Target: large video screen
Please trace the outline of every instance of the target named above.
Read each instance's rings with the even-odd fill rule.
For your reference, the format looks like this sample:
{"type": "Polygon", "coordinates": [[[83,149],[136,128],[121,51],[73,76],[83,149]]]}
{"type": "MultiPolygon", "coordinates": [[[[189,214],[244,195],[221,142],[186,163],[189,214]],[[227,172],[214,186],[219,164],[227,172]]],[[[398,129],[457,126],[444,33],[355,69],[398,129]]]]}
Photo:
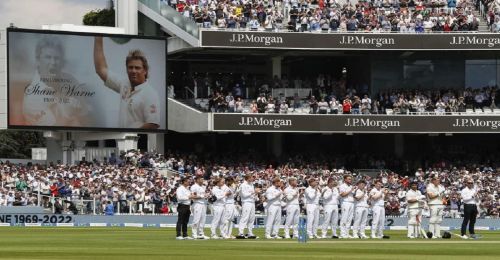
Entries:
{"type": "Polygon", "coordinates": [[[8,120],[9,128],[66,129],[81,129],[141,131],[163,131],[167,129],[166,66],[166,40],[158,38],[117,35],[110,35],[15,29],[8,29],[8,120]]]}

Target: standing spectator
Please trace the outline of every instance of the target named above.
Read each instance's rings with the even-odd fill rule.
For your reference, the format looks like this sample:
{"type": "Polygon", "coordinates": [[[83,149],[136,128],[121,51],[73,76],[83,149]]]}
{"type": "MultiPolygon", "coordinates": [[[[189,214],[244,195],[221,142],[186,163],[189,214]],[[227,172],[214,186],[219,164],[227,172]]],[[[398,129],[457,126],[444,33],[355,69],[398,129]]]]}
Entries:
{"type": "Polygon", "coordinates": [[[343,114],[351,114],[352,103],[349,97],[347,95],[346,97],[343,101],[342,108],[343,114]]]}

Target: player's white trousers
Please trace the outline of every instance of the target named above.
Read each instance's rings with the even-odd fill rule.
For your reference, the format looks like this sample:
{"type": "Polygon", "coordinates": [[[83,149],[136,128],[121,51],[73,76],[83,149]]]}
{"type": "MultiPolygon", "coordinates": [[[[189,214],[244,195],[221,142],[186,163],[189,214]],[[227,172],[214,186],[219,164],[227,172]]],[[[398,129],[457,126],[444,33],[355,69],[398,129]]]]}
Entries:
{"type": "Polygon", "coordinates": [[[267,210],[267,216],[265,230],[265,235],[266,237],[270,236],[274,236],[278,235],[280,224],[281,226],[281,205],[270,205],[267,210]]]}
{"type": "Polygon", "coordinates": [[[337,230],[339,218],[339,212],[338,205],[325,205],[324,208],[324,220],[322,224],[322,236],[327,236],[327,234],[329,229],[331,227],[333,236],[337,236],[337,230]]]}
{"type": "Polygon", "coordinates": [[[340,232],[340,236],[343,237],[348,237],[354,213],[354,204],[349,202],[343,202],[341,205],[341,211],[340,232]]]}
{"type": "Polygon", "coordinates": [[[310,237],[317,236],[317,231],[319,223],[319,205],[313,204],[308,204],[306,205],[307,219],[307,235],[310,237]]]}
{"type": "Polygon", "coordinates": [[[245,235],[244,231],[246,227],[247,229],[248,227],[248,235],[254,235],[253,233],[253,229],[255,218],[255,203],[251,202],[246,202],[242,203],[242,211],[240,221],[238,225],[240,235],[245,235]]]}
{"type": "Polygon", "coordinates": [[[286,219],[285,223],[284,228],[285,237],[288,237],[290,228],[293,230],[293,236],[294,238],[298,237],[298,226],[300,214],[300,209],[299,205],[288,205],[286,208],[286,219]]]}
{"type": "Polygon", "coordinates": [[[207,205],[205,204],[198,204],[196,203],[192,205],[193,212],[192,233],[195,237],[204,235],[204,229],[206,218],[207,205]]]}
{"type": "Polygon", "coordinates": [[[382,206],[373,206],[372,210],[373,220],[372,218],[371,235],[373,237],[382,237],[383,235],[383,231],[385,223],[385,208],[382,206]]]}
{"type": "Polygon", "coordinates": [[[355,210],[355,215],[354,219],[353,232],[355,237],[361,236],[364,237],[365,235],[365,231],[368,213],[368,208],[366,207],[356,207],[355,210]]]}
{"type": "Polygon", "coordinates": [[[223,219],[224,211],[224,205],[214,205],[213,207],[214,213],[213,211],[213,216],[211,224],[211,235],[216,237],[217,233],[216,231],[218,227],[219,228],[221,236],[224,236],[223,223],[224,223],[223,219]]]}
{"type": "Polygon", "coordinates": [[[234,202],[229,204],[225,204],[223,218],[223,228],[224,236],[226,236],[231,237],[232,235],[233,224],[233,220],[235,216],[236,210],[234,202]]]}

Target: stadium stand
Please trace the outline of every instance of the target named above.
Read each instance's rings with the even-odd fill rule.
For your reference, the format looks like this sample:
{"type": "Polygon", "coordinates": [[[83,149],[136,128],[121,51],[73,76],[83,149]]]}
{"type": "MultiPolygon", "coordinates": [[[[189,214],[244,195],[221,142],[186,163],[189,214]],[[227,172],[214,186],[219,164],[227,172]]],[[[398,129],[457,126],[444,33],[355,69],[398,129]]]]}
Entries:
{"type": "MultiPolygon", "coordinates": [[[[198,89],[197,93],[209,93],[205,95],[201,95],[187,103],[198,109],[211,112],[252,113],[307,114],[340,114],[344,113],[357,114],[399,114],[416,115],[475,114],[499,114],[497,94],[498,86],[488,86],[479,89],[475,88],[456,89],[450,88],[390,89],[382,90],[377,93],[370,93],[366,84],[358,87],[348,86],[344,79],[338,79],[320,74],[316,77],[289,79],[285,76],[280,79],[265,79],[253,86],[247,86],[247,80],[241,78],[233,80],[223,79],[212,79],[208,76],[204,78],[196,78],[192,80],[201,82],[195,84],[198,89]],[[347,100],[350,104],[350,108],[346,109],[343,105],[347,100]]],[[[182,92],[174,95],[181,99],[186,99],[182,92]]],[[[184,85],[188,85],[187,81],[184,85]]]]}
{"type": "Polygon", "coordinates": [[[469,31],[479,31],[480,27],[486,20],[482,20],[478,10],[485,12],[484,4],[480,5],[480,1],[466,0],[459,1],[453,0],[416,0],[404,1],[394,0],[355,1],[333,0],[301,0],[272,1],[254,0],[250,1],[182,0],[171,0],[166,2],[183,15],[192,19],[202,28],[274,31],[288,30],[286,31],[314,32],[318,31],[327,32],[344,32],[348,31],[367,32],[394,32],[413,33],[436,32],[469,31]]]}
{"type": "MultiPolygon", "coordinates": [[[[241,157],[235,160],[229,156],[217,163],[212,158],[206,160],[192,154],[186,155],[173,152],[167,156],[147,154],[132,151],[118,158],[112,158],[106,163],[83,163],[79,165],[53,165],[46,167],[35,165],[15,165],[5,161],[0,164],[1,177],[0,206],[18,206],[37,205],[39,197],[42,206],[56,210],[55,204],[61,203],[60,213],[71,211],[76,214],[94,212],[98,214],[104,213],[104,207],[108,201],[112,202],[116,212],[137,214],[158,213],[172,213],[176,206],[175,191],[181,177],[204,176],[209,188],[213,185],[211,181],[217,177],[234,177],[241,184],[244,175],[251,174],[257,176],[255,184],[265,189],[270,186],[270,182],[275,176],[285,180],[290,177],[297,177],[301,186],[307,186],[307,180],[312,177],[319,179],[321,185],[325,185],[328,178],[335,178],[340,184],[344,174],[352,175],[355,180],[364,180],[370,183],[376,179],[381,179],[385,187],[390,190],[390,195],[386,203],[386,214],[395,216],[406,215],[405,195],[411,180],[419,182],[418,188],[424,193],[430,176],[439,175],[442,183],[446,188],[446,217],[460,217],[460,200],[458,194],[464,184],[463,179],[472,176],[481,192],[480,213],[482,217],[499,217],[500,199],[498,195],[500,179],[499,170],[495,164],[478,164],[471,162],[462,162],[458,166],[443,160],[432,164],[425,168],[418,168],[413,175],[404,176],[386,169],[389,163],[383,160],[371,158],[368,166],[374,168],[377,173],[373,175],[360,174],[358,170],[346,170],[343,165],[348,165],[349,157],[338,157],[334,160],[322,160],[315,156],[315,160],[306,159],[305,156],[296,156],[288,161],[277,165],[269,165],[263,160],[241,157]],[[168,176],[160,174],[159,169],[175,170],[175,174],[168,176]],[[60,198],[60,202],[53,203],[53,198],[60,198]]],[[[265,198],[257,202],[257,211],[264,212],[265,198]]]]}

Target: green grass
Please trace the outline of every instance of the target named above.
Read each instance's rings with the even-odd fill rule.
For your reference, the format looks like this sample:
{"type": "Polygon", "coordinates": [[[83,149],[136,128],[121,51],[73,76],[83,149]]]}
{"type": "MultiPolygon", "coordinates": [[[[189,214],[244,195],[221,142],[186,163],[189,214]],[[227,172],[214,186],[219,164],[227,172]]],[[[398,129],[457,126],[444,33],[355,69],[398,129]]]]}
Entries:
{"type": "MultiPolygon", "coordinates": [[[[7,259],[191,259],[203,260],[208,259],[253,259],[257,260],[266,259],[415,259],[423,260],[434,259],[499,259],[500,251],[500,232],[481,232],[483,239],[477,240],[465,240],[455,237],[449,240],[412,240],[406,239],[404,231],[387,231],[386,234],[392,237],[388,240],[318,240],[310,241],[306,244],[300,244],[295,240],[212,240],[176,241],[174,229],[142,228],[84,228],[44,227],[31,228],[23,227],[1,227],[0,232],[0,259],[7,259]]],[[[262,237],[262,229],[258,229],[256,234],[262,237]]]]}

